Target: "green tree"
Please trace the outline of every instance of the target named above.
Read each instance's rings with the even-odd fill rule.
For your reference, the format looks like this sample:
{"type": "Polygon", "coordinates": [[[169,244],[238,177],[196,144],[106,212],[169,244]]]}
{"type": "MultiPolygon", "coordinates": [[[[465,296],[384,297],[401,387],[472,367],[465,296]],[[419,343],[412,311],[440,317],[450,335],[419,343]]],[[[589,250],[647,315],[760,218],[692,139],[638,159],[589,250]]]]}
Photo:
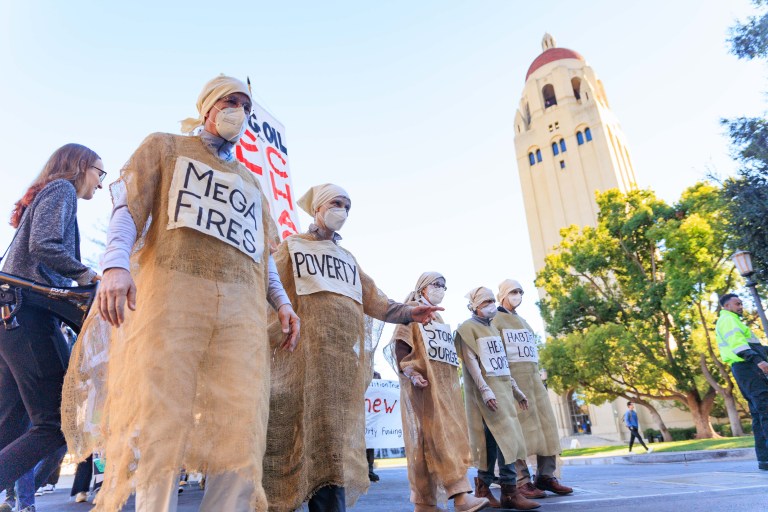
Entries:
{"type": "Polygon", "coordinates": [[[546,259],[545,267],[537,277],[537,285],[548,293],[539,305],[551,338],[542,351],[542,363],[547,369],[554,389],[562,391],[578,386],[594,401],[622,396],[646,406],[660,423],[660,417],[650,401],[678,401],[691,411],[699,438],[714,437],[709,416],[717,392],[722,393],[733,427],[740,425],[730,375],[718,367],[712,351],[707,349],[715,319],[717,295],[731,286],[734,274],[727,252],[728,223],[720,190],[711,184],[700,183],[686,190],[676,205],[669,205],[647,190],[635,190],[624,194],[614,189],[597,195],[599,211],[597,227],[571,227],[563,230],[563,243],[546,259]]]}
{"type": "MultiPolygon", "coordinates": [[[[740,117],[732,120],[723,120],[731,138],[734,156],[742,165],[735,177],[724,182],[723,192],[728,201],[729,211],[733,220],[733,229],[735,237],[733,248],[749,250],[753,255],[754,262],[760,280],[768,279],[768,226],[764,223],[768,215],[768,122],[763,118],[740,117]]],[[[753,3],[760,13],[733,27],[730,34],[731,51],[738,57],[744,59],[768,59],[768,0],[753,0],[753,3]]]]}

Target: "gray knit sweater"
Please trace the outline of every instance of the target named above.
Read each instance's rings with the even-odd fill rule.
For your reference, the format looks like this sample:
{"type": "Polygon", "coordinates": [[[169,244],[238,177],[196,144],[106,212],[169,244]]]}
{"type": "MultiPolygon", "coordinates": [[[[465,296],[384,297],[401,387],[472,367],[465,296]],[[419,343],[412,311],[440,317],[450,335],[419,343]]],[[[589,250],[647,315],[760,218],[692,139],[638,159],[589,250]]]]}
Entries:
{"type": "Polygon", "coordinates": [[[77,196],[75,186],[67,180],[59,179],[49,183],[40,191],[22,216],[17,235],[11,246],[3,266],[3,272],[55,287],[71,287],[73,279],[80,285],[89,284],[96,273],[80,262],[79,233],[77,222],[77,196]]]}

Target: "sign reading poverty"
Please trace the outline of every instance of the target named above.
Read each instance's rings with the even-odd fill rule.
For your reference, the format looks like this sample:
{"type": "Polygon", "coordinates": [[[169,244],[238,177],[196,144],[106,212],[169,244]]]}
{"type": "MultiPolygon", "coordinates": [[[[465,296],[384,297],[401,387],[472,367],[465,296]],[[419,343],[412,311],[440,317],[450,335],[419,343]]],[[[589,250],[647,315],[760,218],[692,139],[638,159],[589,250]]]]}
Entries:
{"type": "Polygon", "coordinates": [[[185,157],[177,157],[169,195],[168,212],[169,217],[168,230],[184,227],[196,230],[237,248],[258,263],[264,248],[264,241],[262,233],[261,195],[253,184],[245,183],[239,175],[216,170],[201,162],[185,157]]]}
{"type": "Polygon", "coordinates": [[[450,325],[433,322],[427,324],[419,324],[421,331],[426,353],[431,360],[449,364],[455,366],[459,366],[459,362],[450,327],[450,325]]]}
{"type": "Polygon", "coordinates": [[[509,362],[520,362],[525,361],[538,362],[538,355],[537,351],[536,340],[532,332],[527,329],[502,329],[502,337],[506,346],[506,349],[509,362]]]}
{"type": "Polygon", "coordinates": [[[305,240],[294,236],[287,241],[288,247],[291,257],[297,295],[307,295],[319,292],[331,292],[346,296],[362,304],[362,287],[357,262],[350,254],[332,241],[326,240],[305,240]]]}
{"type": "Polygon", "coordinates": [[[284,126],[259,105],[254,102],[252,112],[248,120],[246,129],[235,149],[237,159],[256,176],[269,202],[271,214],[277,226],[281,240],[299,232],[300,226],[294,198],[286,142],[284,126]]]}
{"type": "Polygon", "coordinates": [[[477,354],[488,376],[507,376],[511,375],[504,345],[499,336],[487,336],[489,337],[478,338],[477,343],[479,353],[477,354]]]}
{"type": "Polygon", "coordinates": [[[400,407],[400,386],[399,381],[373,379],[365,394],[366,426],[366,448],[400,448],[404,446],[402,421],[400,407]]]}

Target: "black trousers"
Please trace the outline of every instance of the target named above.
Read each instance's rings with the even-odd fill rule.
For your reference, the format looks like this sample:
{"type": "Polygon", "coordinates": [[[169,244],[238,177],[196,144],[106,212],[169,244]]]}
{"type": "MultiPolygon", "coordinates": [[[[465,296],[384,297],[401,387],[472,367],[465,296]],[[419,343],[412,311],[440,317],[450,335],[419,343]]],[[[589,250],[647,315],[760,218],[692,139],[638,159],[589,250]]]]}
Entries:
{"type": "Polygon", "coordinates": [[[346,512],[345,495],[345,488],[333,485],[329,485],[319,489],[308,502],[308,506],[309,512],[346,512]]]}
{"type": "Polygon", "coordinates": [[[90,488],[90,485],[93,474],[93,458],[92,455],[77,465],[74,479],[71,490],[70,496],[74,496],[81,492],[88,492],[90,488]]]}
{"type": "Polygon", "coordinates": [[[631,452],[634,442],[636,438],[640,444],[647,450],[649,450],[645,444],[642,439],[637,427],[628,427],[630,431],[629,450],[631,452]]]}
{"type": "Polygon", "coordinates": [[[0,489],[6,488],[48,455],[66,444],[61,428],[60,410],[62,386],[68,358],[68,347],[60,328],[60,322],[50,313],[26,306],[22,309],[17,317],[20,327],[9,332],[0,324],[0,489]],[[32,427],[26,431],[25,412],[28,416],[32,427]]]}
{"type": "Polygon", "coordinates": [[[755,440],[755,451],[759,462],[768,462],[768,378],[757,365],[748,362],[732,363],[731,370],[743,396],[747,399],[752,420],[753,432],[755,440]]]}

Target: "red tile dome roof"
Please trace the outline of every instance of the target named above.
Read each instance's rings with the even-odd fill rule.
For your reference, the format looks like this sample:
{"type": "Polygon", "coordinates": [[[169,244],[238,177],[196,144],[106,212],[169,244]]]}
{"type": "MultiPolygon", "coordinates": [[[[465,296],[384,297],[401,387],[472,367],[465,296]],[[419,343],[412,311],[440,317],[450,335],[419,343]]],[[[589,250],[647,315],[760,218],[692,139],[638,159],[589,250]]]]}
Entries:
{"type": "Polygon", "coordinates": [[[554,47],[546,50],[542,53],[533,61],[528,70],[526,76],[526,81],[533,72],[545,65],[552,62],[563,59],[576,59],[582,61],[586,60],[578,53],[570,49],[558,47],[554,47]]]}

